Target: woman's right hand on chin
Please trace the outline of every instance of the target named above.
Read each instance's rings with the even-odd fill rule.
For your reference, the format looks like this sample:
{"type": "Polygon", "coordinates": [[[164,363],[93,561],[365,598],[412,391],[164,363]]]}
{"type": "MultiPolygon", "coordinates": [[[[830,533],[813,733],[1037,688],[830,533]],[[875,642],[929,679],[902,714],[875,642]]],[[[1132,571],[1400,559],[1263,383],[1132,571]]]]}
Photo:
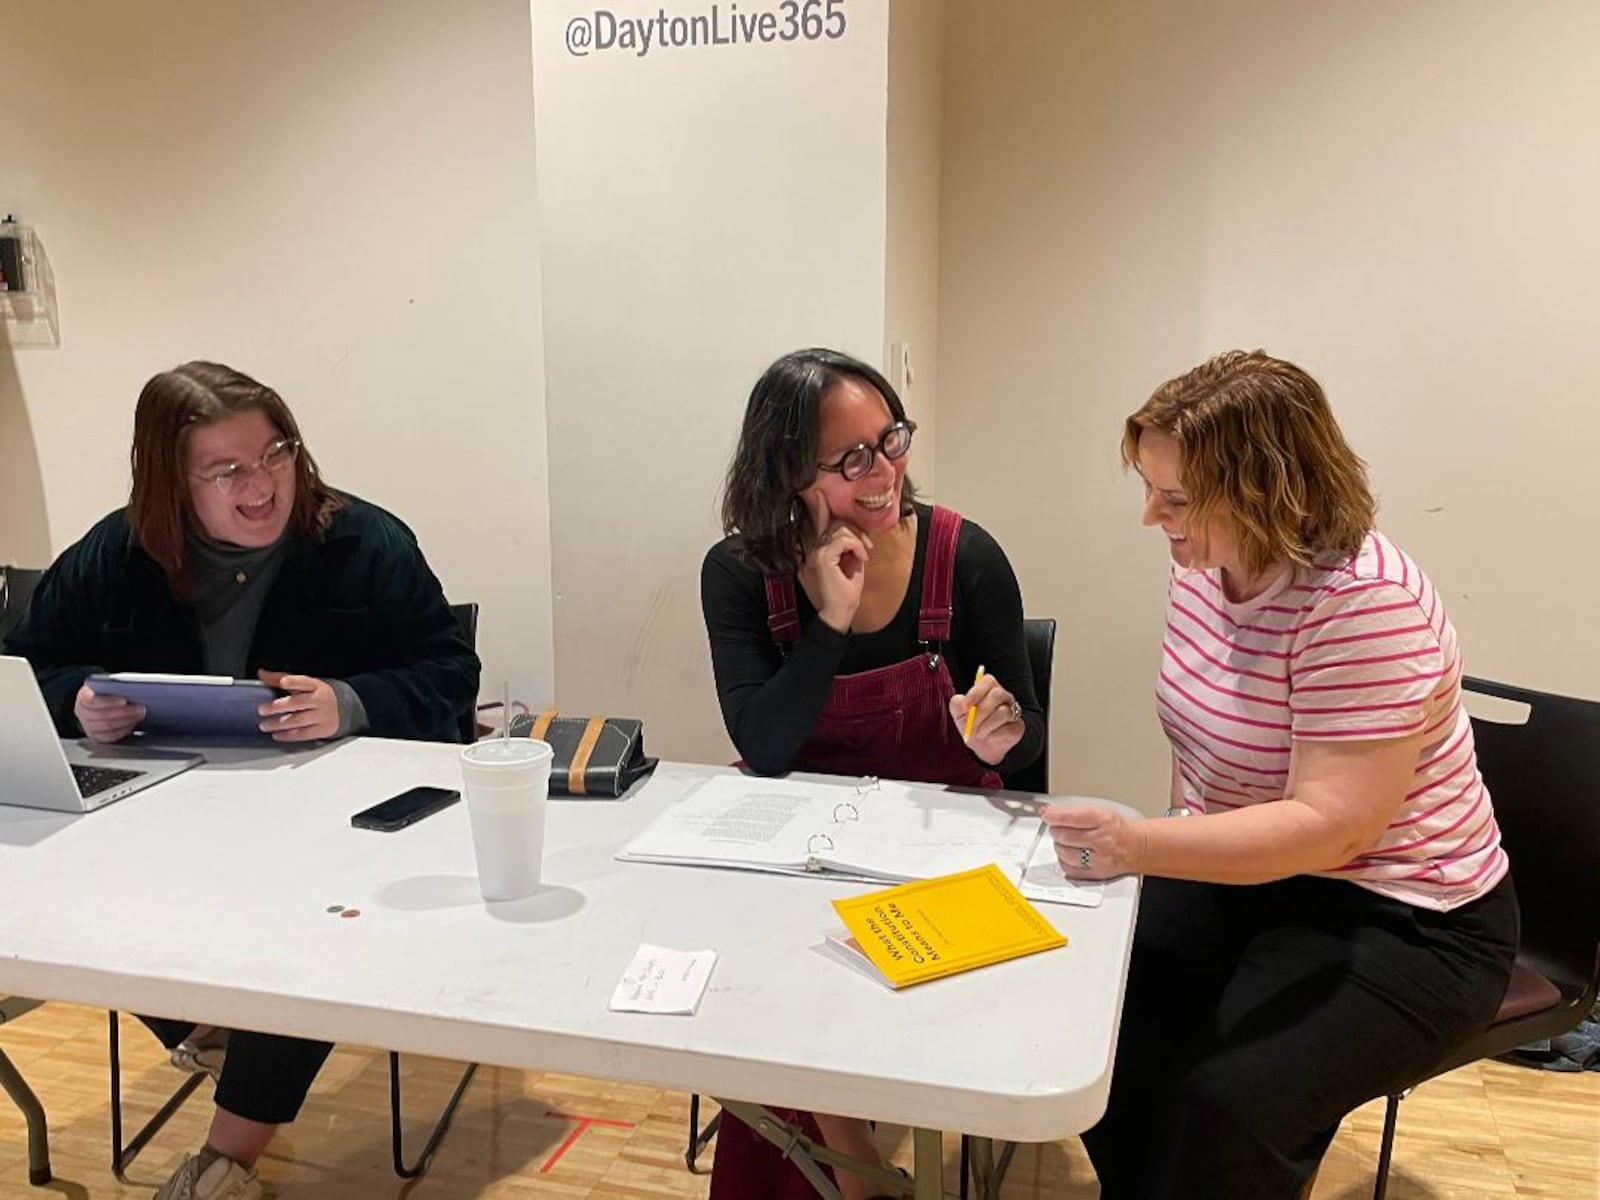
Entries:
{"type": "Polygon", "coordinates": [[[847,632],[860,605],[868,559],[873,545],[869,537],[849,524],[833,519],[824,499],[815,488],[800,493],[811,517],[813,541],[800,570],[802,581],[822,620],[839,633],[847,632]]]}
{"type": "Polygon", "coordinates": [[[132,733],[145,716],[145,708],[119,696],[97,695],[85,684],[79,690],[75,698],[74,713],[85,733],[92,741],[103,743],[114,743],[122,740],[132,733]]]}

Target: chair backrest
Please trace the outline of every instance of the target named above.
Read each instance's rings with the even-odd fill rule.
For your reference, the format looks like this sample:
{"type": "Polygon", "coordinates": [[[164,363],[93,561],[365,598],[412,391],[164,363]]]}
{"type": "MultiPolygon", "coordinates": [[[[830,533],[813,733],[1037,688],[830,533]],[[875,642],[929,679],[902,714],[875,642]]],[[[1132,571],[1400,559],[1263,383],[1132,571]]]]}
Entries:
{"type": "MultiPolygon", "coordinates": [[[[476,638],[478,622],[479,607],[476,602],[453,603],[449,606],[461,626],[463,634],[470,648],[476,651],[476,638]]],[[[460,718],[459,727],[463,742],[469,743],[475,740],[477,735],[476,722],[476,702],[460,718]]]]}
{"type": "Polygon", "coordinates": [[[1479,766],[1490,793],[1522,909],[1520,958],[1555,984],[1569,999],[1590,992],[1600,974],[1600,703],[1548,694],[1468,677],[1462,689],[1530,706],[1526,724],[1510,724],[1477,716],[1472,719],[1479,766]]]}
{"type": "Polygon", "coordinates": [[[1030,618],[1024,620],[1024,637],[1035,692],[1045,716],[1045,742],[1037,759],[1029,766],[1002,777],[1006,787],[1013,790],[1045,793],[1049,792],[1049,723],[1054,645],[1057,625],[1054,618],[1030,618]]]}
{"type": "Polygon", "coordinates": [[[450,604],[450,608],[460,624],[464,635],[470,647],[475,651],[479,609],[478,603],[473,602],[450,604]]]}
{"type": "Polygon", "coordinates": [[[0,639],[4,638],[20,622],[26,611],[32,595],[44,570],[0,565],[0,639]]]}

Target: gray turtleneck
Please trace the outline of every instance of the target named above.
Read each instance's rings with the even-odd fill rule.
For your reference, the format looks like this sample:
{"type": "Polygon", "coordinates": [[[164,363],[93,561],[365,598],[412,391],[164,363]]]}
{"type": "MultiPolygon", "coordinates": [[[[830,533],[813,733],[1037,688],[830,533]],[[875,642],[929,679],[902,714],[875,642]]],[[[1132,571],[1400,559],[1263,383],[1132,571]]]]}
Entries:
{"type": "MultiPolygon", "coordinates": [[[[212,541],[191,528],[187,531],[185,549],[185,591],[198,619],[206,672],[240,678],[247,668],[249,651],[263,608],[287,554],[288,533],[267,547],[247,548],[212,541]]],[[[369,723],[365,709],[355,690],[343,680],[329,679],[338,702],[339,728],[335,737],[363,732],[369,723]]]]}

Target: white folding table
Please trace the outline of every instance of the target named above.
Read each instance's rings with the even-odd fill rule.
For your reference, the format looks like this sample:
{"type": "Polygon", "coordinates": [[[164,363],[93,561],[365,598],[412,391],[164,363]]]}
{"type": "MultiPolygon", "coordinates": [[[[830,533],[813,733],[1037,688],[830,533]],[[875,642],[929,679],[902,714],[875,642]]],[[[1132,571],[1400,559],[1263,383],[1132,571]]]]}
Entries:
{"type": "Polygon", "coordinates": [[[836,920],[828,901],[864,885],[745,872],[617,862],[613,855],[690,785],[722,769],[665,762],[625,800],[553,800],[549,811],[544,890],[529,900],[488,904],[479,897],[464,803],[391,835],[351,828],[349,815],[414,784],[459,786],[458,746],[361,738],[314,750],[213,749],[206,765],[86,817],[0,807],[0,992],[476,1062],[629,1080],[735,1100],[860,1116],[914,1128],[918,1196],[940,1195],[938,1130],[1019,1141],[1053,1141],[1093,1125],[1105,1106],[1139,887],[1132,878],[1109,885],[1100,908],[1040,907],[1071,942],[1068,947],[895,993],[821,955],[816,946],[836,920]],[[610,1013],[606,1002],[642,942],[682,949],[714,948],[720,957],[696,1016],[610,1013]]]}

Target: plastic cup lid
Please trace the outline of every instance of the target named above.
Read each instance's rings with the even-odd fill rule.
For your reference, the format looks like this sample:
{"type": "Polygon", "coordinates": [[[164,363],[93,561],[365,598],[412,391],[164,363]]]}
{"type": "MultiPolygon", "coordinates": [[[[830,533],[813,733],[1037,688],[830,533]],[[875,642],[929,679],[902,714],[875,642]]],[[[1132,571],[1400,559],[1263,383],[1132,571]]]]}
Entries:
{"type": "Polygon", "coordinates": [[[462,750],[462,759],[476,766],[513,768],[531,766],[552,755],[552,750],[548,743],[528,738],[514,737],[509,739],[492,738],[470,744],[462,750]]]}

